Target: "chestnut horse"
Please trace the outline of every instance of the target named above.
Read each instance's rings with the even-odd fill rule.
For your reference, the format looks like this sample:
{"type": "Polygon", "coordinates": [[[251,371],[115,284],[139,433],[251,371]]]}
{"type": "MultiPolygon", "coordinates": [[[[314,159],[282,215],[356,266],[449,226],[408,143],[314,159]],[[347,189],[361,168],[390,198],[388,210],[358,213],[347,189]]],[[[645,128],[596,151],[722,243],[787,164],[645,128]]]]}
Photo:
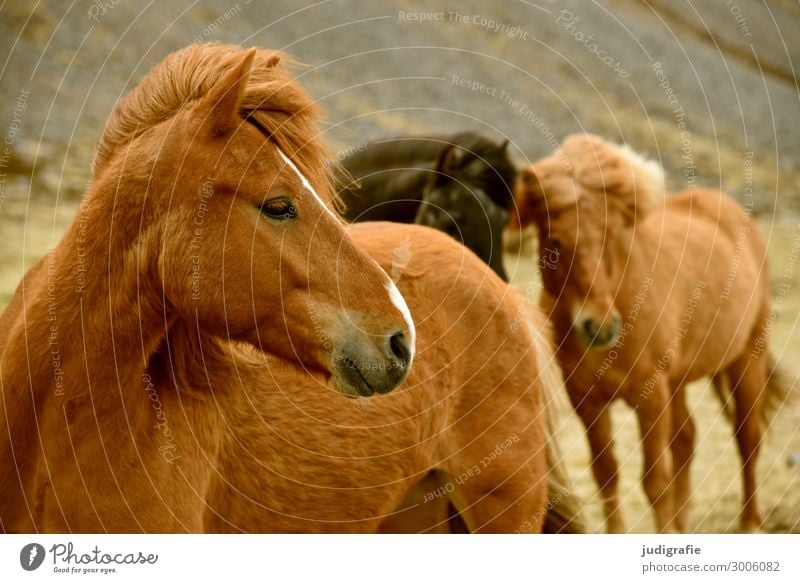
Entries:
{"type": "Polygon", "coordinates": [[[761,524],[756,488],[756,464],[763,431],[761,413],[768,401],[779,398],[784,390],[773,376],[767,348],[771,301],[768,283],[765,242],[747,212],[729,197],[717,191],[698,189],[663,198],[663,177],[659,165],[592,135],[576,135],[568,137],[554,154],[523,170],[517,194],[517,212],[510,224],[535,225],[539,235],[540,268],[544,287],[541,304],[554,324],[559,358],[572,404],[585,425],[592,454],[592,468],[604,502],[608,531],[618,532],[626,530],[618,494],[618,468],[613,452],[609,405],[619,397],[636,411],[644,450],[643,486],[654,510],[658,531],[666,532],[686,529],[690,490],[689,471],[694,446],[694,425],[686,405],[686,384],[703,377],[728,378],[735,406],[735,432],[743,464],[744,497],[741,529],[754,532],[761,524]]]}
{"type": "MultiPolygon", "coordinates": [[[[151,485],[173,483],[178,475],[162,459],[148,407],[162,397],[142,385],[151,360],[164,346],[172,329],[180,322],[231,343],[247,343],[330,380],[338,391],[354,396],[388,392],[404,381],[414,354],[415,331],[407,305],[388,275],[348,239],[343,226],[326,204],[332,191],[324,174],[326,151],[317,141],[313,101],[279,66],[277,54],[201,44],[169,56],[116,108],[97,149],[92,185],[64,239],[27,273],[0,321],[0,379],[4,413],[0,421],[0,519],[5,530],[121,530],[134,524],[111,519],[127,512],[157,530],[168,530],[161,511],[154,515],[151,485]],[[244,123],[243,111],[254,123],[244,123]]],[[[195,476],[171,493],[176,506],[192,503],[189,485],[203,488],[195,476]]],[[[197,418],[197,431],[205,431],[205,421],[197,418]]]]}
{"type": "Polygon", "coordinates": [[[527,313],[522,299],[475,256],[444,235],[421,227],[377,224],[352,227],[352,238],[326,204],[331,190],[312,101],[279,64],[279,54],[221,45],[194,45],[166,58],[116,107],[97,148],[93,183],[64,239],[27,273],[0,321],[0,491],[0,530],[7,532],[321,532],[372,532],[400,504],[409,488],[432,469],[452,477],[452,483],[430,497],[449,496],[473,531],[539,531],[546,510],[545,444],[539,363],[548,339],[545,321],[527,313]],[[366,402],[344,398],[388,393],[401,384],[402,389],[366,402]],[[416,329],[404,297],[410,298],[420,330],[416,329]],[[385,273],[394,273],[404,296],[385,273]]]}
{"type": "MultiPolygon", "coordinates": [[[[517,292],[504,284],[479,260],[445,235],[423,227],[388,223],[362,223],[349,229],[354,241],[388,271],[401,269],[398,285],[412,309],[417,327],[417,356],[406,383],[396,391],[356,406],[308,377],[303,377],[274,358],[232,356],[223,348],[212,387],[238,377],[244,389],[229,391],[217,401],[221,437],[203,449],[218,452],[207,495],[204,531],[335,532],[373,532],[393,529],[389,524],[408,491],[433,470],[445,479],[421,492],[420,512],[433,512],[440,500],[452,500],[471,532],[516,532],[529,523],[530,532],[539,532],[544,519],[547,488],[541,394],[537,342],[548,338],[543,317],[515,331],[514,320],[526,309],[517,292]],[[397,248],[409,241],[410,258],[398,261],[397,248]]],[[[195,386],[208,393],[206,376],[187,355],[189,366],[178,371],[181,386],[195,386]]],[[[188,342],[172,339],[187,351],[188,342]]]]}

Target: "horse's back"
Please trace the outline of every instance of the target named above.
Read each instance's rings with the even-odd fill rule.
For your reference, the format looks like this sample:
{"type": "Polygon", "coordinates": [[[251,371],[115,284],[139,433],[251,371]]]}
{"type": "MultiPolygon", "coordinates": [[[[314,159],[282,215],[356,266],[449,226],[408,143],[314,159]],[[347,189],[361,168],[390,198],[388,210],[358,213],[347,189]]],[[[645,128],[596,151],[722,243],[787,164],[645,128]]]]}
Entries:
{"type": "MultiPolygon", "coordinates": [[[[694,219],[705,220],[714,225],[715,229],[719,229],[727,236],[734,239],[741,236],[743,231],[742,226],[750,223],[752,219],[752,214],[731,196],[718,190],[698,188],[699,189],[683,190],[675,193],[665,199],[665,208],[671,213],[681,213],[694,219]]],[[[755,228],[751,228],[754,242],[763,242],[763,239],[755,228]]]]}
{"type": "Polygon", "coordinates": [[[517,293],[504,282],[472,251],[440,231],[423,226],[388,222],[366,222],[349,225],[348,232],[358,246],[372,257],[397,283],[404,295],[408,292],[417,300],[416,305],[436,305],[440,309],[452,310],[454,315],[463,301],[470,302],[477,307],[483,302],[500,304],[504,298],[517,298],[517,293]]]}
{"type": "Polygon", "coordinates": [[[694,189],[677,192],[665,200],[664,212],[668,214],[667,220],[680,230],[680,224],[685,225],[687,238],[698,241],[697,252],[704,248],[717,254],[716,259],[728,259],[737,263],[737,270],[743,264],[748,273],[742,274],[762,281],[765,272],[764,267],[766,259],[766,243],[750,212],[729,195],[713,189],[694,189]]]}
{"type": "Polygon", "coordinates": [[[719,191],[707,189],[693,189],[679,192],[667,198],[661,211],[648,218],[649,226],[659,239],[656,267],[663,266],[663,270],[654,274],[660,281],[669,283],[667,307],[663,312],[674,321],[670,328],[682,338],[682,365],[675,368],[675,374],[695,378],[708,375],[725,366],[747,348],[769,310],[770,298],[766,270],[766,245],[751,215],[731,197],[719,191]]]}

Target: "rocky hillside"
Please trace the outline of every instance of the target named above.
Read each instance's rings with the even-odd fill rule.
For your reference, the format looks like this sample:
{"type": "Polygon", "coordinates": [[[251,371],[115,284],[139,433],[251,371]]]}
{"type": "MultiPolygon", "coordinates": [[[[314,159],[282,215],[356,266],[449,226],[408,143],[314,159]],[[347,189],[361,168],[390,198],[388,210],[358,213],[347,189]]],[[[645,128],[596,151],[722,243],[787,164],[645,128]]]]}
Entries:
{"type": "Polygon", "coordinates": [[[115,0],[33,3],[11,0],[0,9],[0,95],[0,128],[7,150],[0,160],[5,175],[0,198],[27,197],[30,177],[33,195],[74,199],[85,189],[93,142],[115,102],[163,55],[192,42],[211,40],[279,48],[311,65],[301,73],[303,82],[328,112],[328,138],[336,150],[384,134],[433,132],[472,128],[511,139],[521,160],[549,152],[566,133],[587,130],[620,140],[663,160],[673,189],[697,183],[723,187],[743,199],[752,192],[757,213],[800,211],[800,132],[796,131],[800,112],[796,72],[800,57],[800,5],[792,0],[722,0],[702,3],[679,0],[608,0],[596,3],[574,0],[526,2],[515,0],[488,3],[475,0],[380,2],[333,0],[310,3],[291,1],[208,0],[149,3],[115,0]]]}

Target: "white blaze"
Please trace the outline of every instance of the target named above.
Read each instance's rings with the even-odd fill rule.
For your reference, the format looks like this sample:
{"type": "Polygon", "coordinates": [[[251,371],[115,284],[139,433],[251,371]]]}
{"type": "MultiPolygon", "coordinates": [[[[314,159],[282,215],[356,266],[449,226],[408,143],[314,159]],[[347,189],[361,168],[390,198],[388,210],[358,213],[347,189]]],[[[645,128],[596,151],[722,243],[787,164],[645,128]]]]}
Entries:
{"type": "MultiPolygon", "coordinates": [[[[384,271],[387,280],[386,287],[392,302],[402,315],[406,323],[410,339],[410,354],[409,365],[412,363],[415,352],[415,343],[416,339],[415,328],[411,314],[407,304],[404,298],[395,284],[384,271]]],[[[318,194],[313,187],[310,182],[299,170],[293,162],[280,148],[276,146],[277,150],[281,157],[297,176],[305,189],[309,191],[328,213],[338,221],[339,219],[318,194]]],[[[383,268],[378,267],[383,273],[383,268]]]]}
{"type": "Polygon", "coordinates": [[[409,366],[412,364],[415,351],[415,328],[411,314],[407,304],[404,298],[394,282],[390,278],[386,286],[389,292],[390,298],[393,303],[402,314],[407,326],[410,339],[410,351],[409,366]]]}
{"type": "Polygon", "coordinates": [[[304,188],[309,191],[328,213],[339,221],[339,219],[331,210],[318,194],[309,181],[299,170],[293,162],[280,148],[276,146],[279,154],[286,163],[294,172],[300,180],[304,188]]]}

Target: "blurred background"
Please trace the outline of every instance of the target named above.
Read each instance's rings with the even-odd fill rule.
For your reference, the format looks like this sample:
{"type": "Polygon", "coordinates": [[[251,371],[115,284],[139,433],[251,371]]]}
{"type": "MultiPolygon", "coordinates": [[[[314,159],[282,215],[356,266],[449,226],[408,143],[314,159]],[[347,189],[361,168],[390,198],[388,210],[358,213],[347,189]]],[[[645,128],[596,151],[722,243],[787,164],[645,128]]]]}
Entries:
{"type": "MultiPolygon", "coordinates": [[[[163,56],[192,42],[218,41],[280,49],[309,65],[297,75],[327,114],[325,134],[335,156],[343,156],[348,147],[380,136],[477,130],[494,139],[510,139],[514,155],[523,164],[550,153],[568,133],[588,131],[629,145],[664,164],[670,190],[702,185],[727,191],[751,208],[768,239],[777,315],[772,348],[786,366],[798,373],[800,297],[797,270],[800,240],[800,106],[796,68],[800,65],[800,3],[794,0],[685,0],[531,1],[419,0],[360,2],[355,0],[289,1],[218,0],[155,2],[119,0],[25,2],[10,0],[0,6],[0,301],[2,310],[25,270],[60,238],[88,184],[94,142],[116,102],[163,56]]],[[[699,532],[735,531],[740,504],[738,455],[729,427],[705,382],[690,391],[699,433],[692,526],[699,532]]],[[[767,531],[800,533],[800,465],[786,461],[800,449],[800,411],[788,406],[767,436],[760,472],[767,531]]],[[[640,456],[636,424],[630,410],[615,408],[618,455],[623,463],[623,493],[632,529],[646,532],[654,528],[639,484],[640,456]]],[[[593,527],[599,527],[600,512],[581,426],[565,407],[562,438],[579,491],[590,501],[587,510],[593,527]]],[[[535,263],[525,251],[505,258],[514,282],[534,295],[535,263]]]]}

